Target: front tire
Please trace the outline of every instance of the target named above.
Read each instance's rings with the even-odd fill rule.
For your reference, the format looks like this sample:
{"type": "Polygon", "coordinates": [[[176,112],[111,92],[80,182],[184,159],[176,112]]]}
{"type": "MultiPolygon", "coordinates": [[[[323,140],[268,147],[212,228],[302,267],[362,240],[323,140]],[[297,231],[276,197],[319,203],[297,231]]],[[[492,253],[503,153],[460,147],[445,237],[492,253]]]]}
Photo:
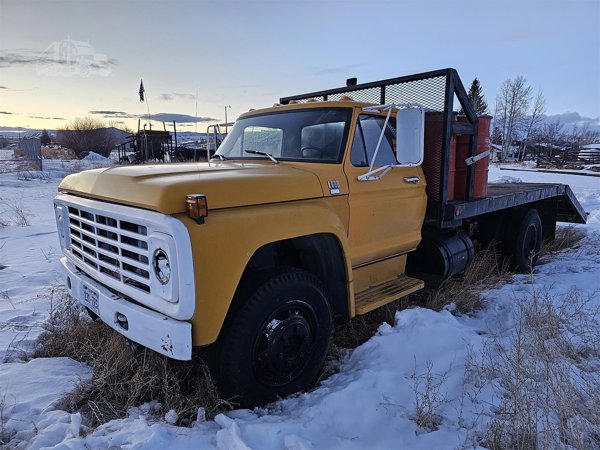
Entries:
{"type": "Polygon", "coordinates": [[[226,331],[218,349],[218,366],[221,389],[225,397],[242,406],[253,406],[268,402],[306,388],[315,380],[321,369],[331,341],[333,326],[333,318],[327,297],[319,280],[308,272],[295,270],[273,276],[254,291],[226,331]]]}

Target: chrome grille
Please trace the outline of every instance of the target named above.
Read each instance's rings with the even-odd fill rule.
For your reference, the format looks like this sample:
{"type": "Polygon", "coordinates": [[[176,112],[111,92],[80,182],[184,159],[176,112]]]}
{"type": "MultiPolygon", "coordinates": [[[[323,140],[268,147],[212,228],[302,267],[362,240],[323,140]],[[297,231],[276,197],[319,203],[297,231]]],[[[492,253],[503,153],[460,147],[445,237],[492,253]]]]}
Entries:
{"type": "Polygon", "coordinates": [[[146,226],[138,224],[105,214],[99,214],[81,207],[76,207],[68,205],[70,245],[71,253],[84,267],[103,274],[119,282],[137,289],[146,293],[150,293],[151,284],[148,245],[148,230],[146,226]]]}

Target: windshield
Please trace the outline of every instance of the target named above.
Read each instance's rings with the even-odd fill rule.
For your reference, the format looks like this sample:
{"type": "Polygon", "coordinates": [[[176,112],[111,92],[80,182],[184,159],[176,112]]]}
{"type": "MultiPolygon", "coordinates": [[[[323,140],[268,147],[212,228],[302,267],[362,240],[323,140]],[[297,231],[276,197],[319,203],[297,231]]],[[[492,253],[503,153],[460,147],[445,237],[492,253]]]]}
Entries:
{"type": "Polygon", "coordinates": [[[268,153],[278,160],[311,161],[318,162],[341,162],[343,147],[348,131],[352,110],[348,108],[331,108],[327,109],[313,108],[309,109],[278,112],[238,119],[230,132],[217,151],[217,155],[221,155],[229,159],[241,158],[248,159],[266,159],[265,155],[247,153],[248,150],[268,153]]]}

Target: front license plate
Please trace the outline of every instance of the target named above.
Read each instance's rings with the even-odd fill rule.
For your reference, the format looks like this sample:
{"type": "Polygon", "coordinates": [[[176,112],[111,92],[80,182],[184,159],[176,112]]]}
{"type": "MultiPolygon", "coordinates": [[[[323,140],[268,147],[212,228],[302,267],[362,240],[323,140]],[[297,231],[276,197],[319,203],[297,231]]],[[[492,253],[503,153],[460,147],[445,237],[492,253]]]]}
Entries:
{"type": "Polygon", "coordinates": [[[91,309],[91,310],[97,314],[99,314],[99,296],[98,292],[83,283],[83,301],[84,305],[91,309]]]}

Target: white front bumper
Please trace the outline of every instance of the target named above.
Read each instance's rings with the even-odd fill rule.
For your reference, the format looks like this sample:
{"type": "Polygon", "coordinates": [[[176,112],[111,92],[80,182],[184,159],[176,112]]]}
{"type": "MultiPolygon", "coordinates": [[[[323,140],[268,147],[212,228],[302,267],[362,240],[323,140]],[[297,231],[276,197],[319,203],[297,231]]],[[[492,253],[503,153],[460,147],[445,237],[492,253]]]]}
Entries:
{"type": "Polygon", "coordinates": [[[132,341],[174,359],[181,360],[191,360],[192,342],[191,326],[189,322],[177,320],[124,299],[114,294],[103,286],[75,268],[65,257],[61,257],[61,263],[65,277],[65,284],[73,297],[83,305],[88,306],[84,300],[83,285],[98,293],[98,314],[102,321],[132,341]],[[118,313],[121,320],[124,315],[127,321],[127,330],[117,320],[118,313]]]}

